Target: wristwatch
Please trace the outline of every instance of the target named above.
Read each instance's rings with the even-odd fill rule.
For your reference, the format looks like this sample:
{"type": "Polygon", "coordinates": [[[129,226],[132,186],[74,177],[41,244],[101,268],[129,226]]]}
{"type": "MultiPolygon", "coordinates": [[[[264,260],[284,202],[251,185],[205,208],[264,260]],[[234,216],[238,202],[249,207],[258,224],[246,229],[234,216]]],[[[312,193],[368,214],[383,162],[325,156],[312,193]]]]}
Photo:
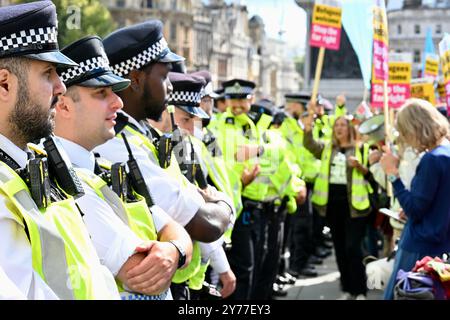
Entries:
{"type": "Polygon", "coordinates": [[[177,269],[181,268],[185,263],[186,261],[186,252],[177,240],[169,240],[168,242],[172,243],[175,247],[177,250],[179,254],[179,258],[178,262],[177,269]]]}
{"type": "Polygon", "coordinates": [[[388,180],[392,183],[398,179],[399,177],[397,175],[389,174],[387,177],[388,180]]]}

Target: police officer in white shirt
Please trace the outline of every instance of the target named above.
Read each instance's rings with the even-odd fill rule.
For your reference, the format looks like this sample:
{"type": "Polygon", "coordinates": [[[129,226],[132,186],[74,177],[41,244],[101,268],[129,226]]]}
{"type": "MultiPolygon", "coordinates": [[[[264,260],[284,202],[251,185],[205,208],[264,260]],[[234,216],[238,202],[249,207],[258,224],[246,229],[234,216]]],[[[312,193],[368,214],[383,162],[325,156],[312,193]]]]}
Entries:
{"type": "MultiPolygon", "coordinates": [[[[207,113],[200,107],[201,96],[205,82],[201,77],[175,72],[169,72],[169,78],[173,86],[173,90],[169,96],[169,105],[175,106],[173,118],[176,125],[182,132],[182,143],[178,143],[175,153],[179,163],[185,159],[191,157],[189,148],[185,147],[188,143],[194,149],[196,158],[202,156],[201,150],[197,150],[196,146],[190,142],[188,137],[194,135],[195,121],[200,121],[209,117],[207,113]]],[[[220,294],[225,298],[232,294],[235,289],[236,283],[236,278],[230,266],[223,248],[224,237],[211,243],[199,243],[201,250],[203,264],[209,260],[209,264],[214,272],[218,274],[221,285],[220,294]]],[[[150,120],[151,125],[164,133],[171,132],[173,123],[169,114],[166,109],[162,115],[161,120],[157,122],[150,120]]],[[[191,172],[190,176],[193,176],[192,171],[191,163],[186,163],[186,170],[191,172]]],[[[232,203],[232,199],[228,199],[228,203],[232,203]]],[[[208,188],[215,188],[209,185],[208,188]]],[[[228,196],[223,195],[224,199],[228,196]]],[[[199,185],[205,184],[201,182],[199,185]]]]}
{"type": "MultiPolygon", "coordinates": [[[[95,190],[83,181],[85,195],[76,201],[84,215],[83,219],[87,227],[100,259],[116,277],[130,289],[135,292],[151,295],[150,299],[168,299],[168,287],[182,257],[183,266],[189,262],[192,250],[191,240],[185,229],[156,206],[152,206],[151,210],[160,241],[152,241],[147,245],[123,222],[106,201],[97,195],[95,190]],[[181,253],[173,243],[182,245],[181,253]]],[[[130,81],[115,75],[111,70],[100,38],[96,36],[89,36],[76,41],[60,51],[81,66],[62,70],[60,74],[68,90],[61,98],[56,108],[55,125],[55,132],[74,166],[89,170],[92,174],[99,168],[92,150],[96,146],[114,137],[115,113],[123,107],[122,100],[114,93],[128,87],[130,81]]],[[[121,293],[123,298],[129,299],[130,293],[121,293]]]]}
{"type": "MultiPolygon", "coordinates": [[[[131,86],[119,93],[124,103],[124,111],[119,112],[116,121],[121,128],[116,128],[116,134],[126,126],[135,132],[134,137],[141,139],[141,146],[131,144],[132,152],[142,170],[145,181],[157,205],[167,212],[173,219],[185,227],[192,239],[207,242],[215,241],[225,232],[233,215],[232,210],[227,203],[216,198],[199,193],[193,185],[182,186],[159,167],[151,161],[152,153],[149,149],[150,139],[146,138],[147,130],[138,123],[147,118],[158,119],[167,105],[167,95],[171,88],[167,75],[170,70],[171,63],[185,59],[171,52],[162,34],[162,22],[155,20],[151,20],[146,22],[120,29],[107,36],[103,41],[104,46],[112,67],[115,73],[131,80],[131,86]]],[[[122,138],[117,137],[94,149],[103,157],[114,162],[125,162],[128,157],[122,138]]],[[[130,130],[124,130],[125,134],[131,138],[130,130]]]]}
{"type": "Polygon", "coordinates": [[[20,291],[27,299],[119,298],[113,277],[100,263],[89,241],[87,233],[82,223],[78,224],[81,219],[79,211],[72,207],[73,199],[60,197],[56,200],[59,189],[52,183],[50,187],[52,208],[62,208],[62,203],[67,205],[64,217],[73,215],[71,222],[64,225],[71,227],[70,233],[79,237],[68,241],[61,230],[55,223],[60,218],[49,216],[48,206],[38,207],[38,201],[36,197],[31,198],[26,181],[16,174],[27,166],[28,156],[33,154],[27,147],[27,143],[49,135],[52,131],[55,104],[66,89],[56,71],[56,66],[73,66],[77,64],[59,52],[57,40],[57,28],[56,9],[51,1],[40,1],[25,4],[0,8],[0,36],[1,40],[0,61],[0,159],[2,166],[2,192],[0,196],[0,264],[6,276],[20,291]],[[85,267],[85,272],[80,284],[88,287],[76,288],[71,280],[80,275],[78,267],[85,267]],[[4,192],[8,187],[8,182],[21,182],[16,185],[16,190],[21,190],[12,197],[4,192]],[[78,252],[80,256],[74,256],[72,252],[78,252]],[[5,182],[5,177],[12,180],[5,182]]]}

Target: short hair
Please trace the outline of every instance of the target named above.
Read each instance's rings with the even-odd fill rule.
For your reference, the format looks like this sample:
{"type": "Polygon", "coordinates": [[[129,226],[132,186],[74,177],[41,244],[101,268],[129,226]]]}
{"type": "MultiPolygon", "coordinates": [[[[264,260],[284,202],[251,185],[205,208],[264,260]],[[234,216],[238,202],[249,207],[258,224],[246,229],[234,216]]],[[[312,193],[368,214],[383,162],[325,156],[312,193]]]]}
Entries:
{"type": "Polygon", "coordinates": [[[432,104],[427,101],[420,99],[414,98],[412,99],[408,99],[401,108],[397,115],[396,123],[396,127],[400,135],[405,142],[420,152],[434,148],[441,139],[449,135],[449,122],[432,104]]]}
{"type": "Polygon", "coordinates": [[[19,85],[23,85],[23,86],[27,87],[28,81],[27,83],[27,78],[29,67],[30,59],[23,57],[9,57],[0,59],[0,69],[5,69],[16,76],[18,79],[19,85]]]}
{"type": "Polygon", "coordinates": [[[69,87],[68,86],[66,93],[64,95],[71,98],[74,102],[76,102],[80,101],[80,95],[78,89],[76,85],[74,85],[69,87]]]}

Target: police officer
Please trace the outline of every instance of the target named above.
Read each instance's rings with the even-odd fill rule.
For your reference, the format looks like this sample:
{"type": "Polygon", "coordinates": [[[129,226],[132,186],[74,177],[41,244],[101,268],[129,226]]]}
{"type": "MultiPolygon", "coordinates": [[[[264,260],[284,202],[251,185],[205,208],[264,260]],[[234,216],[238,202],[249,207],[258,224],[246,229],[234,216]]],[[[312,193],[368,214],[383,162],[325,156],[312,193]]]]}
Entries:
{"type": "Polygon", "coordinates": [[[112,274],[101,265],[73,198],[84,194],[78,180],[71,169],[70,164],[62,161],[63,157],[51,137],[55,104],[66,89],[56,73],[56,66],[76,66],[74,62],[59,52],[57,41],[57,23],[55,6],[49,0],[0,8],[0,19],[2,26],[0,33],[2,48],[0,52],[0,103],[1,107],[0,146],[1,151],[0,176],[2,192],[0,198],[0,235],[2,246],[0,253],[0,264],[8,277],[28,299],[118,299],[119,297],[112,274]],[[46,149],[48,157],[38,147],[27,148],[27,143],[47,136],[46,149]]]}
{"type": "MultiPolygon", "coordinates": [[[[116,121],[130,140],[130,147],[142,171],[146,183],[156,204],[164,210],[176,221],[183,225],[193,239],[208,242],[218,239],[228,226],[232,213],[229,207],[216,199],[206,199],[211,201],[205,202],[203,196],[194,188],[190,186],[182,187],[177,180],[172,179],[159,167],[155,163],[152,141],[147,137],[148,131],[138,122],[147,118],[159,119],[162,112],[167,106],[167,94],[171,89],[171,85],[166,79],[172,63],[184,59],[171,52],[162,34],[162,23],[156,20],[152,20],[117,30],[103,40],[106,52],[115,73],[131,80],[131,86],[118,93],[124,102],[124,111],[119,112],[116,121]]],[[[128,154],[125,150],[123,141],[119,135],[94,150],[110,161],[118,162],[128,160],[128,154]]],[[[116,134],[121,131],[116,129],[116,134]]]]}
{"type": "Polygon", "coordinates": [[[272,115],[275,108],[273,102],[267,99],[262,99],[252,105],[249,115],[253,120],[259,132],[262,132],[262,138],[266,146],[270,144],[278,146],[279,152],[273,153],[268,163],[261,162],[261,171],[270,178],[267,181],[268,188],[266,194],[263,199],[264,213],[267,220],[267,249],[265,256],[262,260],[261,275],[259,279],[255,280],[254,299],[270,299],[279,266],[284,233],[284,223],[287,212],[294,214],[297,210],[297,203],[302,204],[306,196],[306,190],[304,182],[299,177],[301,172],[299,166],[292,161],[295,157],[287,147],[287,143],[283,137],[282,132],[278,129],[272,126],[274,119],[272,115]]]}
{"type": "MultiPolygon", "coordinates": [[[[154,127],[163,132],[171,132],[173,124],[181,130],[182,140],[176,147],[174,151],[177,161],[181,165],[183,174],[200,187],[204,189],[214,186],[231,198],[233,191],[224,168],[217,165],[202,142],[194,136],[196,128],[201,132],[201,120],[209,117],[199,105],[202,95],[204,82],[202,78],[184,74],[169,72],[169,78],[174,89],[169,95],[169,105],[174,107],[172,119],[167,110],[163,112],[162,120],[158,122],[152,122],[154,127]]],[[[210,244],[200,243],[202,254],[202,269],[205,270],[208,263],[218,273],[222,288],[220,292],[223,298],[228,296],[234,291],[236,279],[230,267],[222,246],[223,239],[210,244]]],[[[194,286],[195,279],[190,278],[188,283],[192,293],[197,294],[199,289],[194,286]]],[[[233,206],[232,200],[227,201],[233,206]]],[[[204,271],[201,278],[205,278],[204,271]]]]}
{"type": "Polygon", "coordinates": [[[192,249],[190,238],[186,231],[169,217],[158,206],[153,205],[150,212],[147,203],[134,199],[132,207],[128,204],[129,193],[122,195],[123,200],[116,194],[107,190],[106,182],[102,182],[102,175],[105,170],[101,170],[92,152],[93,148],[114,137],[114,125],[117,111],[122,108],[123,103],[115,93],[128,87],[130,81],[115,75],[110,70],[109,63],[100,38],[95,36],[91,36],[78,40],[61,51],[82,66],[62,70],[61,76],[68,90],[56,108],[55,132],[82,180],[86,195],[76,200],[84,214],[83,218],[101,260],[116,277],[118,281],[134,291],[146,294],[161,294],[157,296],[137,297],[122,290],[121,294],[124,299],[161,299],[170,298],[167,289],[181,258],[183,266],[189,262],[192,249]],[[126,220],[122,215],[126,212],[126,220]],[[178,252],[179,244],[182,250],[178,252]],[[132,269],[138,263],[139,267],[132,269]]]}
{"type": "Polygon", "coordinates": [[[303,129],[301,119],[302,115],[306,112],[306,107],[311,97],[310,94],[304,93],[285,94],[285,110],[288,116],[283,122],[281,126],[281,130],[288,143],[288,147],[296,156],[296,163],[301,168],[303,180],[306,182],[308,193],[306,201],[303,205],[299,206],[297,214],[287,217],[290,231],[288,243],[290,252],[289,269],[290,274],[297,277],[300,275],[308,277],[316,276],[317,272],[312,264],[309,263],[309,258],[313,256],[314,251],[313,238],[313,210],[311,200],[311,196],[316,175],[317,176],[320,162],[307,150],[303,147],[303,129]]]}

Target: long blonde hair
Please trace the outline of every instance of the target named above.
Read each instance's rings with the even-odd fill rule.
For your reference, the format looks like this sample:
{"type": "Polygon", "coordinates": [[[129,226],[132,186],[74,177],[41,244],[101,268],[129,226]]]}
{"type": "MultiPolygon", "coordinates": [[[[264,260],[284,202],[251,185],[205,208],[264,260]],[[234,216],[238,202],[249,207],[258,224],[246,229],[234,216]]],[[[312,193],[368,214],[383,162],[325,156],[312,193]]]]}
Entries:
{"type": "Polygon", "coordinates": [[[450,131],[448,120],[430,103],[424,100],[414,98],[412,99],[408,99],[397,114],[396,127],[403,141],[407,142],[412,147],[416,149],[420,152],[432,149],[436,146],[441,139],[448,136],[450,131]]]}
{"type": "Polygon", "coordinates": [[[349,118],[345,116],[339,116],[339,117],[335,119],[333,126],[332,133],[332,145],[335,147],[340,147],[340,144],[336,136],[335,132],[335,128],[336,124],[340,119],[344,119],[347,125],[348,131],[348,136],[347,136],[349,144],[353,146],[356,144],[356,132],[355,128],[349,118]]]}

